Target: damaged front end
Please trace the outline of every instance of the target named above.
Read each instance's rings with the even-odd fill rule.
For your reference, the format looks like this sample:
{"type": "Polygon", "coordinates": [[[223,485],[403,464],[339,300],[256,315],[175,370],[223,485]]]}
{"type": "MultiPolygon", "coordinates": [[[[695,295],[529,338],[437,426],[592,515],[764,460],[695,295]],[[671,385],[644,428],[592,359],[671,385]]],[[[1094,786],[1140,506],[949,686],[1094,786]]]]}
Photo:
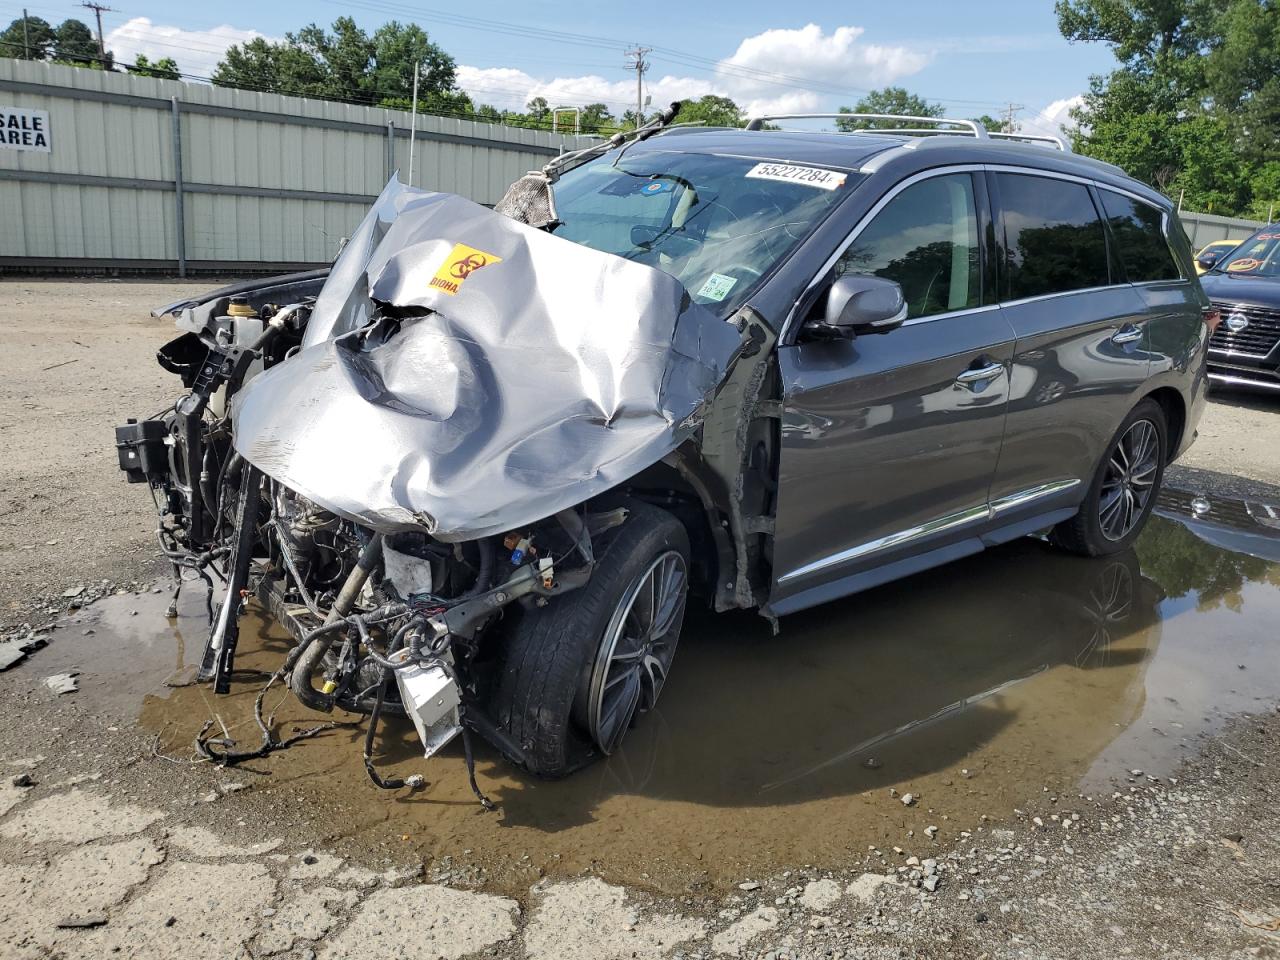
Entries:
{"type": "MultiPolygon", "coordinates": [[[[131,481],[148,482],[157,501],[160,543],[179,581],[203,580],[210,598],[222,586],[201,674],[223,693],[230,687],[243,603],[257,597],[297,640],[269,685],[286,682],[308,707],[371,714],[364,756],[373,781],[389,788],[417,782],[382,778],[371,762],[375,727],[383,713],[409,716],[429,757],[460,734],[469,765],[473,732],[534,772],[559,776],[577,761],[547,761],[542,732],[519,720],[510,704],[513,672],[505,652],[552,608],[588,584],[613,543],[637,539],[635,515],[653,521],[627,484],[647,472],[663,471],[697,492],[692,507],[705,512],[717,454],[726,461],[721,486],[734,486],[740,451],[690,457],[717,390],[744,378],[728,376],[738,359],[760,351],[736,326],[691,300],[681,283],[661,271],[565,240],[455,196],[414,190],[391,182],[326,277],[287,278],[177,306],[183,336],[161,350],[160,363],[182,377],[187,394],[159,418],[117,428],[120,463],[131,481]]],[[[208,758],[229,764],[285,746],[260,710],[261,746],[243,752],[202,732],[198,745],[208,758]]],[[[741,558],[750,532],[737,515],[699,519],[719,548],[741,558]]],[[[683,570],[690,550],[667,530],[668,548],[648,571],[654,593],[683,570]]],[[[592,646],[575,683],[596,689],[612,683],[592,646]]],[[[734,570],[725,589],[746,606],[751,589],[734,570]]],[[[649,632],[684,608],[664,613],[653,600],[649,632]]],[[[641,601],[632,596],[625,616],[638,623],[641,601]]]]}

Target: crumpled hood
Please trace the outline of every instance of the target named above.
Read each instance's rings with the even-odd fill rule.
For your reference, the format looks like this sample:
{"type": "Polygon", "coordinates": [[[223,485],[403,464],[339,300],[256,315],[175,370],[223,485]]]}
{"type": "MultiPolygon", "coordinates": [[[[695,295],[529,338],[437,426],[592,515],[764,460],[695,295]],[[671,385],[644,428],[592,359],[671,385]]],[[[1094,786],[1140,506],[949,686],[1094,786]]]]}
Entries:
{"type": "Polygon", "coordinates": [[[522,526],[605,491],[664,457],[689,435],[741,343],[737,329],[691,301],[677,280],[657,270],[556,238],[453,195],[412,190],[392,184],[379,199],[382,235],[345,251],[316,303],[326,329],[312,330],[299,354],[254,379],[237,395],[234,446],[251,464],[324,507],[384,532],[416,525],[443,540],[466,540],[522,526]],[[402,319],[357,329],[373,315],[375,302],[402,319]],[[363,271],[343,260],[362,258],[363,271]]]}

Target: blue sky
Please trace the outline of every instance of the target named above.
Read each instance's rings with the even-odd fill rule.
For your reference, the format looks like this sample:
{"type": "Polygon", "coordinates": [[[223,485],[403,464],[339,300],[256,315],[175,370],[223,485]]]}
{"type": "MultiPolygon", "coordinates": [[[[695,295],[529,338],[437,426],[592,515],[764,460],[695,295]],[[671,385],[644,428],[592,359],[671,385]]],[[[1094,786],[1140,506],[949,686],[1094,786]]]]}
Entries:
{"type": "MultiPolygon", "coordinates": [[[[1026,106],[1019,116],[1027,125],[1049,125],[1064,113],[1063,103],[1086,89],[1089,75],[1111,69],[1111,54],[1101,45],[1070,45],[1058,35],[1051,0],[1003,0],[975,5],[927,0],[908,3],[785,4],[755,0],[649,5],[610,3],[580,4],[498,0],[452,7],[436,0],[424,4],[387,0],[252,3],[240,0],[202,5],[123,0],[104,19],[111,46],[123,55],[175,56],[184,72],[206,75],[226,45],[257,33],[274,38],[311,20],[327,23],[345,12],[370,29],[389,19],[419,22],[460,63],[460,82],[475,99],[513,108],[537,93],[553,102],[580,103],[603,99],[619,112],[633,99],[634,76],[624,69],[623,47],[636,42],[655,47],[646,81],[654,102],[707,92],[723,93],[758,110],[828,111],[855,101],[863,90],[892,82],[945,104],[952,117],[996,112],[1006,100],[1026,106]]],[[[76,3],[41,0],[29,5],[32,13],[53,21],[86,14],[76,3]]],[[[6,20],[20,13],[20,3],[0,0],[0,13],[6,20]]]]}

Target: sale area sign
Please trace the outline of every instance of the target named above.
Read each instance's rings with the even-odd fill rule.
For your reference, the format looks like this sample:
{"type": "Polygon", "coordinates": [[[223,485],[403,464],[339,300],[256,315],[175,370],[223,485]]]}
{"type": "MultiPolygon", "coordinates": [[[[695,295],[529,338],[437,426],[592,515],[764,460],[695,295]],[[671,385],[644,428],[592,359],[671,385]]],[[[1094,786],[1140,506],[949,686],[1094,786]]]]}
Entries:
{"type": "Polygon", "coordinates": [[[51,139],[49,127],[49,113],[44,110],[0,106],[0,149],[9,149],[51,153],[51,139]]]}

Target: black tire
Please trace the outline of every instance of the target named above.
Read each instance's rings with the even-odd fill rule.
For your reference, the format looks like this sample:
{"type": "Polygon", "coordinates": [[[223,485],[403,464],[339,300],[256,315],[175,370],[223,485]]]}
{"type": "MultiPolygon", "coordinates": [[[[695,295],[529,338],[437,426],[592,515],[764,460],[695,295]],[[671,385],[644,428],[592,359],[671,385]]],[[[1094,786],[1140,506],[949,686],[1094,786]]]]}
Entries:
{"type": "Polygon", "coordinates": [[[1073,517],[1057,525],[1050,534],[1050,542],[1066,551],[1080,555],[1095,557],[1118,553],[1130,547],[1143,530],[1158,496],[1168,455],[1167,423],[1163,408],[1153,400],[1144,398],[1127,416],[1111,439],[1093,477],[1079,512],[1073,517]],[[1132,514],[1132,522],[1120,525],[1124,531],[1115,537],[1116,528],[1109,534],[1104,528],[1104,517],[1111,499],[1104,494],[1104,485],[1111,491],[1117,475],[1114,460],[1119,446],[1142,420],[1154,427],[1156,447],[1154,469],[1146,498],[1132,514]]]}
{"type": "MultiPolygon", "coordinates": [[[[595,567],[588,583],[542,608],[527,610],[508,638],[490,708],[499,726],[523,748],[526,770],[542,778],[564,777],[602,755],[582,719],[596,657],[603,637],[622,601],[656,559],[673,550],[682,557],[687,570],[690,546],[685,529],[672,514],[644,502],[628,502],[629,517],[598,550],[595,567]]],[[[681,626],[675,623],[673,645],[681,626]]]]}

